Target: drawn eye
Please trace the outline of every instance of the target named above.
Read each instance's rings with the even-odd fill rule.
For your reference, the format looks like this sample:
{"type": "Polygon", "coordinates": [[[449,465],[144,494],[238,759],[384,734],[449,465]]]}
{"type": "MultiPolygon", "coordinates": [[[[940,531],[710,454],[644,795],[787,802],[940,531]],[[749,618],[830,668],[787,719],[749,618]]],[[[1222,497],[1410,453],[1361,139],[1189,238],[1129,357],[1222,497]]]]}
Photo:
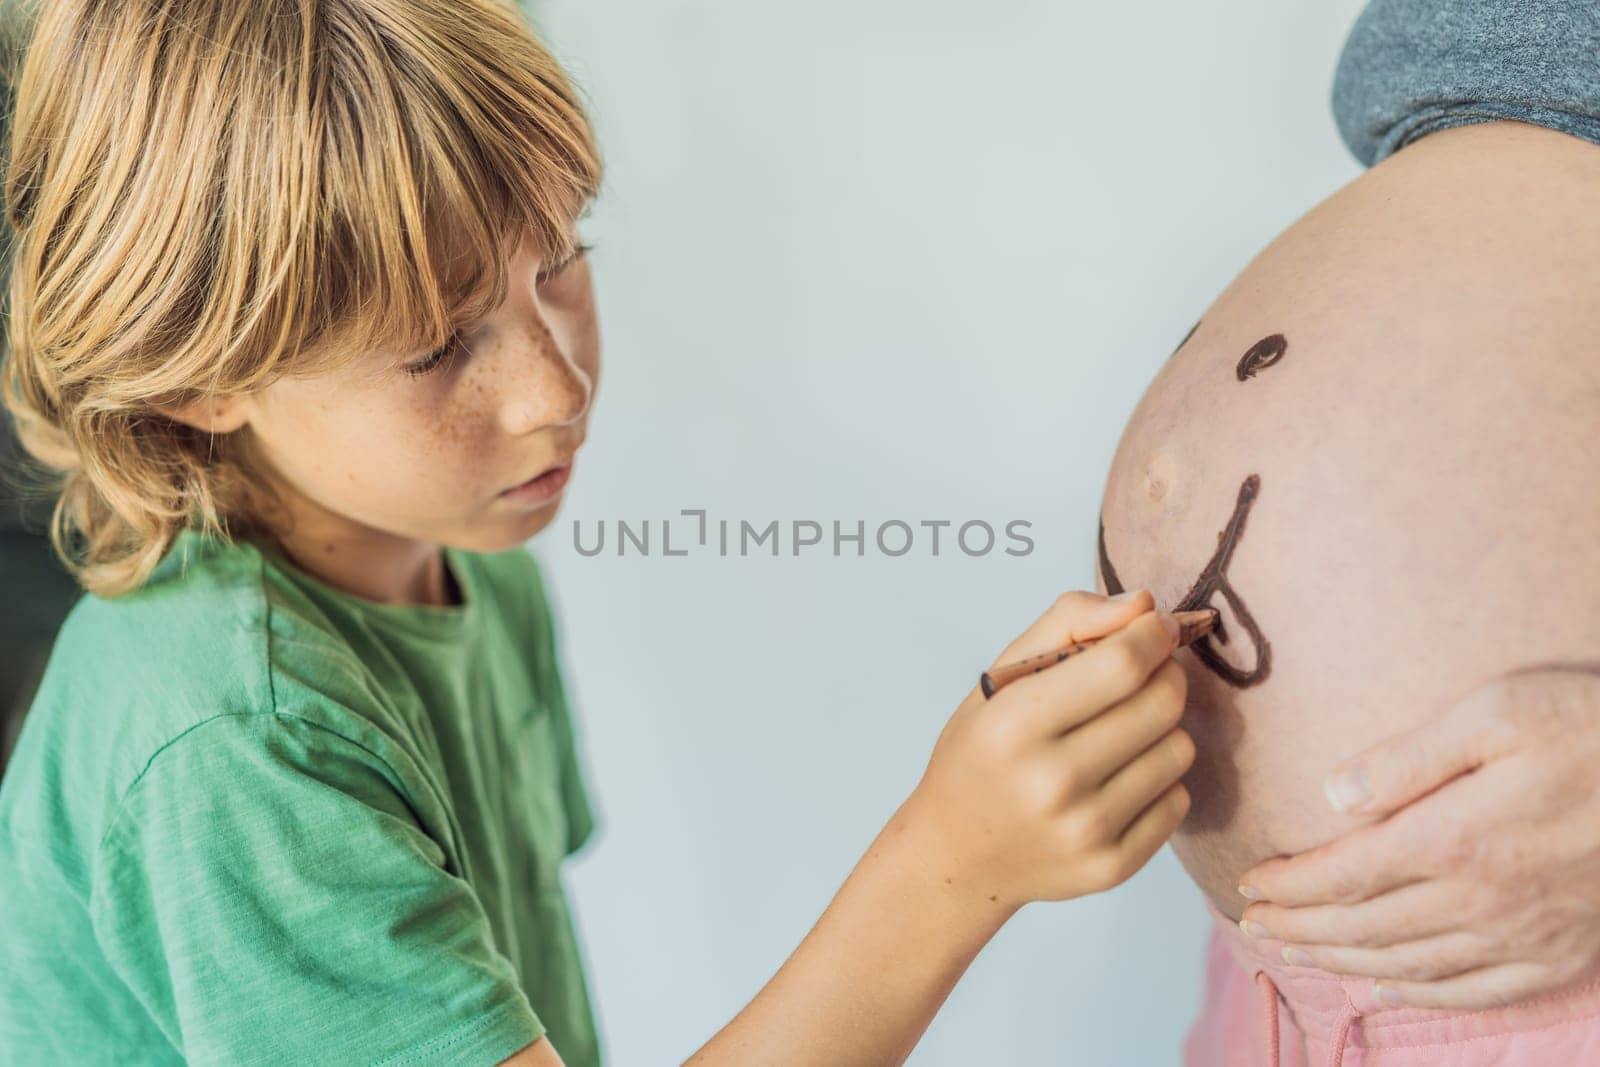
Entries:
{"type": "Polygon", "coordinates": [[[1281,334],[1273,334],[1255,343],[1239,361],[1236,371],[1238,380],[1242,382],[1253,376],[1259,371],[1278,362],[1286,352],[1287,346],[1286,338],[1281,334]]]}

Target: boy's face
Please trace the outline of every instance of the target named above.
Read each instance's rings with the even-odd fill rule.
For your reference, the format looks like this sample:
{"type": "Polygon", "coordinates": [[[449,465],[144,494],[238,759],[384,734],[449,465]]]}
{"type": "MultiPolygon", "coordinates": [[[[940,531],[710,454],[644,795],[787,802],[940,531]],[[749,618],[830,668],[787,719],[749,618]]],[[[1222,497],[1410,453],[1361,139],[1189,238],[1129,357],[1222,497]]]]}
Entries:
{"type": "Polygon", "coordinates": [[[395,353],[371,353],[316,377],[283,378],[240,402],[253,453],[265,466],[294,519],[298,550],[330,553],[394,546],[395,540],[447,544],[475,551],[498,551],[520,545],[553,521],[562,497],[559,487],[538,499],[507,497],[506,491],[570,460],[583,442],[599,376],[599,339],[590,271],[582,254],[555,274],[525,242],[511,263],[507,299],[480,324],[464,334],[441,362],[413,352],[404,360],[407,367],[436,366],[415,375],[393,365],[395,353]]]}

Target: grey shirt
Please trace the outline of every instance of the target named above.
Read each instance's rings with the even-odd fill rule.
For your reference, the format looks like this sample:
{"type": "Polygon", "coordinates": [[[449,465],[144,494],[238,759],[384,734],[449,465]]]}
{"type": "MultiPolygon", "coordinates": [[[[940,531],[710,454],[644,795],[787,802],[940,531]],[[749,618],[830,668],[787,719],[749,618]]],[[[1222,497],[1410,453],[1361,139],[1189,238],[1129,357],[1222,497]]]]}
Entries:
{"type": "Polygon", "coordinates": [[[1368,167],[1431,131],[1477,122],[1507,119],[1547,126],[1600,144],[1600,0],[1372,0],[1356,20],[1337,63],[1331,103],[1339,132],[1355,157],[1368,167]]]}

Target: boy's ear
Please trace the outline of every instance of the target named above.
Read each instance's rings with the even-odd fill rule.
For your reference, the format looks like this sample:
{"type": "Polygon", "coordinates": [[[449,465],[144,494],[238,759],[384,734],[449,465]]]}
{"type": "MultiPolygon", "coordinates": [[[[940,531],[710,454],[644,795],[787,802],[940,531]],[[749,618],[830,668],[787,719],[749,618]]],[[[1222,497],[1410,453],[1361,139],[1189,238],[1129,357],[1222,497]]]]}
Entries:
{"type": "Polygon", "coordinates": [[[204,398],[185,404],[161,404],[156,407],[161,413],[174,420],[211,434],[224,434],[233,432],[244,426],[249,419],[243,397],[204,398]]]}

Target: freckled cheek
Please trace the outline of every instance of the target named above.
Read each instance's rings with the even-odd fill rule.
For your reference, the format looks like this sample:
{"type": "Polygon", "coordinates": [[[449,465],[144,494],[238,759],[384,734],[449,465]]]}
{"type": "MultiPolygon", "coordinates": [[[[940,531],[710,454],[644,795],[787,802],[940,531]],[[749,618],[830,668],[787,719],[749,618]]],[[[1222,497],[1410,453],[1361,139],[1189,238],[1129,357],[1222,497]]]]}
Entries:
{"type": "Polygon", "coordinates": [[[418,462],[427,466],[434,479],[448,484],[474,486],[488,479],[505,476],[504,468],[509,461],[496,455],[496,444],[500,439],[495,401],[497,394],[493,375],[480,374],[461,383],[458,399],[429,412],[419,421],[419,430],[413,435],[418,462]]]}

